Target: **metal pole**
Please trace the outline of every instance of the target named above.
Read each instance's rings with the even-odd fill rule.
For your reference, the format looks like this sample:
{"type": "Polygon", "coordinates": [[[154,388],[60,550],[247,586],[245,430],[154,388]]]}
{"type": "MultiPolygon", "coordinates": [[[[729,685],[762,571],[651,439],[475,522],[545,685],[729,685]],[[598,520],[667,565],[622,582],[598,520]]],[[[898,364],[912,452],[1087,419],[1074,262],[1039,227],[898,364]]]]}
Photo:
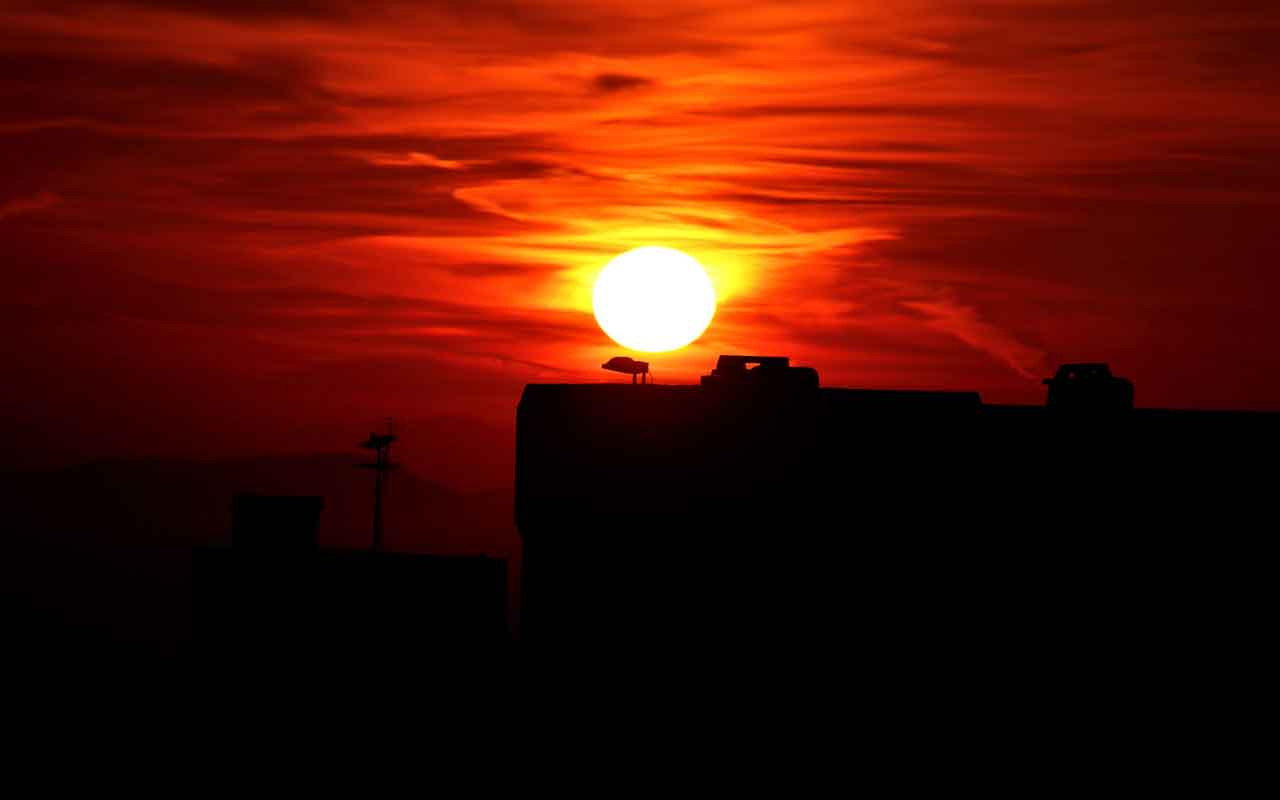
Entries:
{"type": "Polygon", "coordinates": [[[386,462],[384,448],[380,447],[377,450],[377,456],[375,470],[375,501],[372,548],[376,552],[381,551],[383,547],[382,536],[383,532],[382,515],[382,485],[386,462]]]}

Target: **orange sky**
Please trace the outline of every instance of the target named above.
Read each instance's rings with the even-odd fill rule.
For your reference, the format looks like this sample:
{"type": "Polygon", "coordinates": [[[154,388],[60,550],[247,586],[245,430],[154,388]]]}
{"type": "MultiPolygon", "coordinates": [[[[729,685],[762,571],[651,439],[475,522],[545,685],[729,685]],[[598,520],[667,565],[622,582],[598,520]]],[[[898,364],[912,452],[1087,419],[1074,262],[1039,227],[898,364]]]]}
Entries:
{"type": "Polygon", "coordinates": [[[0,257],[6,436],[23,449],[48,436],[48,459],[151,452],[201,456],[260,450],[341,448],[388,412],[419,426],[424,439],[474,426],[503,441],[524,382],[609,379],[597,364],[620,351],[596,327],[588,301],[592,275],[615,253],[646,243],[683,248],[709,267],[722,304],[707,334],[685,352],[652,358],[659,380],[694,380],[723,352],[782,353],[818,368],[825,384],[979,389],[988,400],[1039,402],[1042,378],[1060,360],[1107,360],[1136,381],[1140,405],[1280,408],[1275,310],[1280,188],[1280,12],[1274,3],[1186,0],[1029,0],[1013,2],[469,2],[364,3],[228,0],[116,2],[0,2],[0,257]]]}

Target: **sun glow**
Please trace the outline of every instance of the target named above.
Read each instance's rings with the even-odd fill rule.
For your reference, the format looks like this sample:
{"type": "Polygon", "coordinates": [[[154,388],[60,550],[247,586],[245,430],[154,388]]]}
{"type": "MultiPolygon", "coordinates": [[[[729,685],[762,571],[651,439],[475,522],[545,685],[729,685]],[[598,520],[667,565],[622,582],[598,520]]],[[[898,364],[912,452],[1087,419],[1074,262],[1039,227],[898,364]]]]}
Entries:
{"type": "Polygon", "coordinates": [[[596,277],[592,297],[595,316],[602,330],[617,343],[629,349],[644,352],[663,352],[678,349],[694,341],[705,331],[714,315],[716,302],[715,290],[706,272],[696,259],[677,250],[664,247],[639,247],[613,258],[596,277]]]}

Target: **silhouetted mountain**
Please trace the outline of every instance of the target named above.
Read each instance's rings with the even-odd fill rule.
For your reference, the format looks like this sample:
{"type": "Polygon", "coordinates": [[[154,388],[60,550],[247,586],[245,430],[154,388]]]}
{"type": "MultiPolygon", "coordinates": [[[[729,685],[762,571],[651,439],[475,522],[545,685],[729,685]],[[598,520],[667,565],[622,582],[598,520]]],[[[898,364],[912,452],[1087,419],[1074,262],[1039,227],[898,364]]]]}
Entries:
{"type": "MultiPolygon", "coordinates": [[[[281,423],[265,431],[239,431],[224,439],[162,437],[127,429],[82,429],[82,420],[68,420],[66,429],[52,431],[24,419],[0,419],[0,437],[10,448],[9,469],[22,472],[58,470],[107,458],[112,462],[156,461],[249,462],[305,461],[338,445],[353,444],[373,427],[382,428],[382,419],[339,420],[281,423]],[[278,454],[264,459],[263,453],[278,454]]],[[[469,493],[511,488],[514,471],[514,426],[497,425],[469,417],[396,415],[394,427],[403,445],[397,447],[393,457],[411,471],[457,492],[469,493]]]]}

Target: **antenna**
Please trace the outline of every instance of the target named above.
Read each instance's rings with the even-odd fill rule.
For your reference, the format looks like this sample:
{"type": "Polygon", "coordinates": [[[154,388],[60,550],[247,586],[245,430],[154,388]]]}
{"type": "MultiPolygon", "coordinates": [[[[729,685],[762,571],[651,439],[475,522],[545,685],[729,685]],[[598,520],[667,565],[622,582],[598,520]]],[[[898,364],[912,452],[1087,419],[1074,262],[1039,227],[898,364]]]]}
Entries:
{"type": "Polygon", "coordinates": [[[362,468],[373,469],[375,473],[375,500],[371,549],[376,552],[383,550],[383,529],[382,496],[384,477],[388,471],[398,466],[390,461],[390,445],[397,440],[393,430],[393,421],[391,417],[386,417],[387,433],[381,436],[372,431],[368,439],[357,446],[362,448],[374,450],[376,454],[375,462],[357,465],[362,468]]]}

